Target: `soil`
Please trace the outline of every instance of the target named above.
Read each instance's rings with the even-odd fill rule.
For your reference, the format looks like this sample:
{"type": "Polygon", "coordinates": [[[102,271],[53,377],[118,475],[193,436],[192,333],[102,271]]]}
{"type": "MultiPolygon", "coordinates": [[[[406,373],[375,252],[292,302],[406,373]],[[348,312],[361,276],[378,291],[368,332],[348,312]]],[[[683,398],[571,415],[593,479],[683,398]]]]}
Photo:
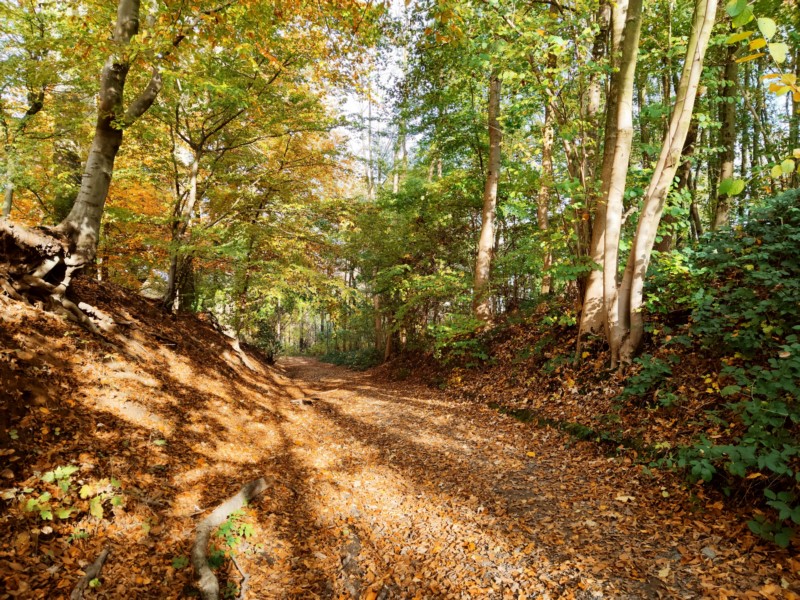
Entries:
{"type": "Polygon", "coordinates": [[[283,358],[274,366],[241,351],[208,322],[185,314],[173,318],[153,303],[111,286],[80,280],[76,293],[122,323],[115,332],[99,336],[28,305],[0,298],[0,470],[3,512],[0,521],[0,598],[66,598],[104,547],[111,551],[99,577],[86,590],[84,598],[180,598],[197,596],[188,557],[197,524],[215,507],[251,480],[264,476],[269,488],[214,535],[222,592],[236,598],[245,573],[247,598],[401,599],[710,598],[797,598],[799,560],[751,535],[741,515],[670,476],[654,475],[625,456],[607,456],[596,444],[577,442],[561,431],[519,421],[485,405],[420,383],[412,373],[406,381],[391,381],[384,368],[358,373],[306,358],[283,358]]]}

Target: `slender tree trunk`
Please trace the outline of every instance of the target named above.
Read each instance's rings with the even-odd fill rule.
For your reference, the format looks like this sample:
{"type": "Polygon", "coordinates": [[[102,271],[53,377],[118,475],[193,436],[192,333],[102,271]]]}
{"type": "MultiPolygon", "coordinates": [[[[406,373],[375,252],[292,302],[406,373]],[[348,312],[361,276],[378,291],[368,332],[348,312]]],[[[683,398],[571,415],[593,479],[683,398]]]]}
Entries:
{"type": "Polygon", "coordinates": [[[170,267],[168,273],[167,288],[164,298],[164,306],[176,310],[177,308],[176,302],[179,282],[186,266],[183,254],[183,248],[190,221],[194,213],[197,200],[198,180],[201,155],[200,151],[196,151],[190,167],[190,175],[188,183],[188,191],[186,201],[177,205],[173,218],[170,254],[170,267]]]}
{"type": "Polygon", "coordinates": [[[123,127],[131,125],[147,111],[155,100],[162,86],[161,74],[155,69],[147,86],[129,105],[126,111],[123,107],[123,94],[130,66],[127,48],[133,36],[138,33],[140,5],[139,0],[119,0],[115,27],[112,41],[115,48],[104,64],[101,75],[97,121],[93,140],[77,199],[68,216],[54,229],[69,238],[71,243],[71,253],[66,262],[70,266],[78,269],[93,259],[96,252],[101,220],[113,172],[115,159],[123,139],[123,127]]]}
{"type": "Polygon", "coordinates": [[[6,172],[6,182],[4,192],[4,199],[2,211],[2,217],[5,218],[9,217],[13,205],[14,189],[14,183],[13,183],[15,163],[15,157],[13,152],[9,152],[7,159],[6,172]]]}
{"type": "Polygon", "coordinates": [[[22,134],[31,118],[42,110],[44,106],[45,90],[44,86],[36,93],[29,96],[30,104],[27,110],[18,122],[15,127],[11,128],[4,122],[3,126],[5,131],[7,163],[6,166],[6,183],[4,191],[4,198],[2,210],[2,217],[5,218],[9,217],[13,206],[14,190],[14,180],[17,163],[17,149],[15,143],[18,135],[22,134]]]}
{"type": "Polygon", "coordinates": [[[490,75],[488,102],[489,159],[484,192],[481,229],[473,283],[474,288],[473,311],[476,317],[485,322],[489,322],[491,318],[490,296],[489,292],[491,264],[494,250],[494,235],[497,195],[500,170],[502,133],[499,122],[501,83],[497,70],[490,75]]]}
{"type": "Polygon", "coordinates": [[[717,0],[697,0],[694,12],[693,25],[668,133],[664,141],[657,165],[644,198],[643,208],[619,293],[621,322],[620,329],[628,329],[629,333],[620,350],[620,359],[627,364],[641,345],[644,332],[643,297],[644,281],[664,203],[675,174],[690,125],[704,60],[716,14],[717,0]]]}
{"type": "MultiPolygon", "coordinates": [[[[542,166],[537,203],[537,217],[538,227],[543,236],[546,236],[549,229],[549,217],[550,191],[554,181],[552,155],[554,134],[553,127],[554,97],[550,96],[545,107],[545,115],[543,129],[542,152],[542,166]]],[[[549,248],[549,244],[545,238],[543,247],[544,252],[542,272],[541,295],[548,295],[551,290],[551,277],[549,273],[552,263],[552,253],[549,248]]]]}
{"type": "MultiPolygon", "coordinates": [[[[790,123],[790,145],[792,149],[800,148],[800,94],[793,93],[792,96],[792,111],[790,123]]],[[[796,81],[800,83],[800,46],[796,45],[794,55],[794,70],[796,81]]],[[[796,169],[792,176],[792,187],[796,187],[800,186],[800,174],[796,169]]],[[[794,5],[797,6],[797,1],[794,5]]]]}
{"type": "MultiPolygon", "coordinates": [[[[594,269],[589,273],[586,283],[581,315],[580,337],[588,333],[598,334],[605,325],[603,306],[603,273],[606,221],[606,203],[618,132],[617,123],[617,116],[620,93],[620,76],[618,70],[611,77],[606,103],[606,112],[604,146],[601,171],[601,187],[597,201],[591,202],[595,209],[589,255],[594,264],[601,266],[600,270],[594,269]]],[[[628,0],[621,0],[613,4],[611,11],[611,43],[610,48],[611,66],[616,69],[620,67],[623,38],[626,27],[626,18],[629,6],[628,0]]]]}
{"type": "MultiPolygon", "coordinates": [[[[617,131],[613,159],[609,166],[607,191],[604,197],[606,208],[603,261],[603,303],[608,331],[608,338],[612,353],[612,365],[616,363],[617,355],[622,338],[622,328],[617,287],[618,258],[622,224],[623,203],[633,135],[633,91],[642,19],[642,0],[631,0],[628,7],[622,54],[618,76],[618,96],[615,126],[617,131]]],[[[604,187],[606,186],[604,172],[604,187]]]]}
{"type": "MultiPolygon", "coordinates": [[[[721,129],[720,133],[723,150],[720,167],[719,180],[719,185],[728,180],[732,180],[734,176],[734,169],[736,134],[736,97],[738,86],[738,64],[735,59],[736,47],[733,45],[728,47],[724,72],[721,114],[721,129]]],[[[718,189],[712,229],[715,230],[728,224],[730,219],[731,197],[729,193],[720,193],[718,189]]]]}

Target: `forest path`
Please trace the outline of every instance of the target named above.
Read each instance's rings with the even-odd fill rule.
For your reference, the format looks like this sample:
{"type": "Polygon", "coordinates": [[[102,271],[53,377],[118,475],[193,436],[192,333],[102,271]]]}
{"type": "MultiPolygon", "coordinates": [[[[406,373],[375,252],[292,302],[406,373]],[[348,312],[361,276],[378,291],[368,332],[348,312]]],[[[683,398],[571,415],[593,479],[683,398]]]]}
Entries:
{"type": "Polygon", "coordinates": [[[293,575],[289,596],[377,598],[582,598],[741,597],[744,590],[777,589],[753,572],[728,523],[715,525],[711,514],[673,516],[673,500],[643,479],[640,467],[597,454],[590,445],[571,446],[567,437],[556,431],[535,428],[483,406],[450,399],[444,393],[412,383],[382,381],[376,372],[358,373],[305,358],[283,358],[275,382],[287,394],[278,411],[288,450],[277,470],[277,481],[295,494],[277,529],[295,533],[294,559],[305,565],[293,575]]]}

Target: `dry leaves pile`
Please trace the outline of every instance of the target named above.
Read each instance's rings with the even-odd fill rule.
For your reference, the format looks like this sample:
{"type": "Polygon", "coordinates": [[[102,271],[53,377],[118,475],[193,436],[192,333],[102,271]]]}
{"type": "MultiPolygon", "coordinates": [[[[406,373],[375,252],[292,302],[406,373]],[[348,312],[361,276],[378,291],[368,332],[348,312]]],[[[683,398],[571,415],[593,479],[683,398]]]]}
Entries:
{"type": "Polygon", "coordinates": [[[627,457],[607,458],[589,444],[572,445],[565,434],[519,422],[492,409],[415,384],[384,382],[381,371],[358,374],[307,359],[284,359],[275,369],[245,358],[208,325],[187,316],[172,320],[150,304],[109,287],[84,282],[81,292],[128,325],[103,340],[29,307],[9,303],[1,307],[0,336],[2,518],[0,522],[0,598],[66,598],[86,568],[106,546],[112,550],[99,578],[86,591],[85,598],[166,598],[193,597],[193,576],[187,560],[195,527],[214,506],[246,482],[263,475],[271,484],[265,493],[232,520],[215,542],[223,592],[235,598],[243,577],[229,557],[248,575],[247,598],[467,599],[598,598],[793,598],[800,564],[788,553],[763,546],[716,501],[694,498],[669,477],[654,482],[627,457]]]}

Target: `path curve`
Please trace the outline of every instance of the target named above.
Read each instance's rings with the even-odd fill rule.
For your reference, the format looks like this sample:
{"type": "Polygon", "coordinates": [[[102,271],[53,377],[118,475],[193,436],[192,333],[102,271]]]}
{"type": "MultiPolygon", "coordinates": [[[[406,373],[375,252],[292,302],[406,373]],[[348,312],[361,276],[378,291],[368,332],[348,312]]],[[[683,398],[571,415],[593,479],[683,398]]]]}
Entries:
{"type": "Polygon", "coordinates": [[[282,433],[290,443],[276,470],[278,482],[292,493],[277,529],[293,531],[303,541],[293,548],[294,579],[283,597],[464,599],[599,598],[730,598],[771,583],[751,572],[735,537],[715,526],[710,514],[690,519],[673,517],[669,495],[647,483],[640,467],[594,452],[589,445],[574,446],[563,434],[521,423],[489,408],[448,398],[446,394],[414,383],[383,381],[377,373],[358,373],[305,358],[283,358],[277,382],[288,395],[280,407],[282,433]]]}

